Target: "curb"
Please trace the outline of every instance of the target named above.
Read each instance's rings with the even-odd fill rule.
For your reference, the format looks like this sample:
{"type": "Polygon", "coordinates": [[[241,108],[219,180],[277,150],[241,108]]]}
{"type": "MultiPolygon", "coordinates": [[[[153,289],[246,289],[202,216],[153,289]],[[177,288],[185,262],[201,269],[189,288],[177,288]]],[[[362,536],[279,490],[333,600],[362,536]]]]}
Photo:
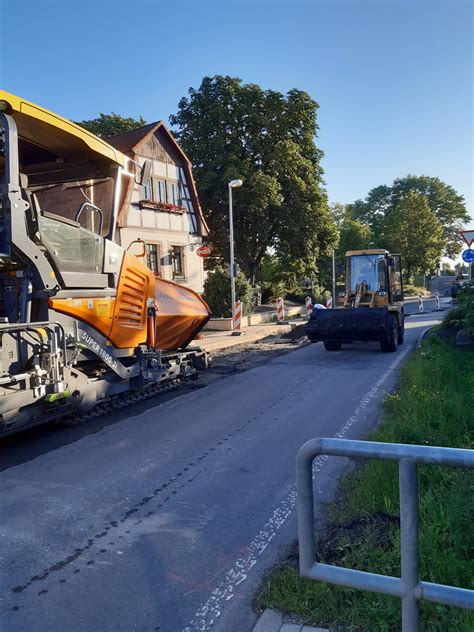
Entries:
{"type": "Polygon", "coordinates": [[[262,614],[253,628],[252,632],[329,632],[328,628],[312,627],[297,623],[287,623],[283,622],[283,615],[278,611],[270,609],[266,609],[262,614]]]}
{"type": "Polygon", "coordinates": [[[427,335],[434,327],[434,325],[423,330],[416,344],[417,348],[420,348],[423,342],[427,337],[427,335]]]}

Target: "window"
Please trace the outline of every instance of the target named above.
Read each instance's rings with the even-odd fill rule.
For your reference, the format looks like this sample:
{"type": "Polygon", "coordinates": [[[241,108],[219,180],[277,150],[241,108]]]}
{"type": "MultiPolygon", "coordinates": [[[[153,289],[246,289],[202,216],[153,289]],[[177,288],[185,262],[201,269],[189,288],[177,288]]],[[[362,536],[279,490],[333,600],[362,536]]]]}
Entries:
{"type": "Polygon", "coordinates": [[[159,255],[158,248],[157,244],[152,244],[146,243],[146,262],[147,266],[150,270],[156,274],[159,274],[159,255]]]}
{"type": "Polygon", "coordinates": [[[184,252],[184,248],[180,246],[171,246],[170,252],[172,267],[173,274],[173,278],[184,278],[184,269],[183,262],[184,252]]]}
{"type": "Polygon", "coordinates": [[[163,203],[167,203],[166,183],[164,180],[160,180],[156,179],[154,185],[155,183],[155,201],[163,203]]]}
{"type": "Polygon", "coordinates": [[[153,193],[152,178],[149,178],[149,179],[148,183],[144,186],[142,186],[142,199],[147,200],[153,200],[153,193]]]}
{"type": "Polygon", "coordinates": [[[104,240],[95,233],[77,225],[61,221],[59,216],[57,220],[52,216],[38,215],[40,233],[42,242],[60,269],[69,272],[101,272],[104,248],[104,240]]]}
{"type": "Polygon", "coordinates": [[[348,259],[348,263],[351,267],[350,273],[351,283],[351,291],[356,292],[358,284],[365,281],[369,290],[376,291],[377,273],[377,260],[376,256],[370,255],[358,255],[360,256],[355,256],[348,259]]]}
{"type": "Polygon", "coordinates": [[[351,292],[356,292],[358,284],[365,282],[369,291],[387,291],[386,282],[386,264],[384,255],[358,255],[350,258],[347,261],[351,292]]]}
{"type": "Polygon", "coordinates": [[[401,255],[393,255],[391,258],[393,262],[393,266],[391,268],[391,283],[392,299],[395,301],[399,301],[403,300],[403,283],[402,278],[401,255]]]}
{"type": "Polygon", "coordinates": [[[171,195],[171,203],[175,205],[176,206],[181,206],[181,198],[178,183],[171,183],[170,187],[171,195]]]}

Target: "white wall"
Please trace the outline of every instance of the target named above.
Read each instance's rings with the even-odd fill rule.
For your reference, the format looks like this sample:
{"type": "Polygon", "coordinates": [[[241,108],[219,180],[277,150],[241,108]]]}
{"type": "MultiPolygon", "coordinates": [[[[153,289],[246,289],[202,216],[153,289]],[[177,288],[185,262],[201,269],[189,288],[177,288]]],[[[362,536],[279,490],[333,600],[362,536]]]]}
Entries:
{"type": "MultiPolygon", "coordinates": [[[[159,246],[160,260],[160,276],[164,279],[177,282],[190,288],[199,293],[203,293],[204,276],[203,259],[196,254],[196,250],[202,242],[201,238],[178,231],[161,231],[150,229],[126,227],[120,229],[120,244],[126,249],[133,240],[141,239],[147,243],[155,243],[159,246]],[[171,246],[184,246],[183,252],[184,254],[183,259],[184,279],[177,280],[173,278],[171,261],[169,255],[169,250],[171,246]],[[193,243],[197,243],[199,245],[194,247],[194,251],[188,246],[193,243]]],[[[142,262],[146,264],[146,259],[142,262]]]]}
{"type": "MultiPolygon", "coordinates": [[[[167,280],[173,281],[171,260],[169,256],[169,250],[171,246],[183,246],[183,263],[184,279],[174,280],[200,293],[203,291],[204,276],[203,259],[196,254],[196,250],[202,242],[202,238],[190,232],[194,224],[192,216],[196,214],[191,201],[182,204],[188,208],[188,213],[176,213],[138,208],[138,202],[144,197],[141,187],[135,183],[131,194],[129,207],[125,214],[118,231],[118,239],[121,246],[127,248],[131,242],[137,239],[141,239],[147,243],[157,244],[159,248],[160,266],[160,276],[167,280]],[[189,244],[198,244],[192,251],[189,244]]],[[[180,175],[176,165],[153,160],[152,174],[165,179],[170,182],[178,180],[180,175]]],[[[184,174],[181,170],[181,179],[184,180],[184,174]]],[[[184,182],[185,187],[189,187],[189,183],[184,182]]]]}

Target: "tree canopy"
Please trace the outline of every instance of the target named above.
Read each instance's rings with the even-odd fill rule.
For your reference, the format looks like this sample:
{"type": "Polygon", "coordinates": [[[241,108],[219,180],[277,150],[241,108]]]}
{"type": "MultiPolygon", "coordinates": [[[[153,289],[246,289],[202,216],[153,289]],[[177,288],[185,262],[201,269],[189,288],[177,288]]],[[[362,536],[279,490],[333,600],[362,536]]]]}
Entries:
{"type": "Polygon", "coordinates": [[[169,118],[179,142],[191,160],[200,198],[210,229],[210,238],[216,252],[228,259],[228,182],[239,177],[244,185],[234,193],[235,257],[247,275],[253,280],[262,259],[269,250],[279,257],[284,257],[302,274],[315,270],[318,255],[329,251],[337,239],[335,224],[329,212],[320,163],[322,153],[314,143],[318,128],[316,119],[318,104],[305,92],[293,89],[285,95],[253,84],[243,84],[239,78],[218,75],[204,78],[199,88],[190,88],[188,95],[180,100],[177,113],[169,118]]]}
{"type": "Polygon", "coordinates": [[[404,257],[404,266],[407,277],[417,272],[425,274],[433,270],[440,261],[445,243],[445,236],[442,225],[435,213],[430,207],[427,199],[419,192],[410,190],[386,213],[384,228],[386,243],[391,252],[401,253],[404,257]]]}
{"type": "MultiPolygon", "coordinates": [[[[453,188],[436,177],[409,175],[403,178],[396,179],[391,186],[382,185],[371,190],[364,200],[358,200],[349,206],[353,216],[371,228],[380,248],[391,239],[386,221],[391,213],[403,199],[407,198],[409,193],[416,193],[424,199],[435,216],[442,228],[443,241],[442,255],[453,259],[461,249],[459,237],[459,231],[470,219],[465,206],[464,198],[459,194],[453,188]]],[[[430,239],[429,235],[420,235],[419,239],[430,239]]],[[[394,228],[393,221],[389,227],[394,228]]]]}
{"type": "Polygon", "coordinates": [[[105,138],[127,132],[143,126],[147,124],[147,121],[140,116],[139,120],[131,117],[123,117],[120,115],[113,112],[109,114],[100,113],[99,117],[92,119],[75,122],[100,138],[105,138]]]}
{"type": "Polygon", "coordinates": [[[371,227],[353,216],[350,207],[335,202],[331,207],[331,212],[338,229],[339,237],[338,246],[336,250],[336,256],[343,257],[348,250],[358,250],[366,248],[373,242],[374,236],[371,227]]]}

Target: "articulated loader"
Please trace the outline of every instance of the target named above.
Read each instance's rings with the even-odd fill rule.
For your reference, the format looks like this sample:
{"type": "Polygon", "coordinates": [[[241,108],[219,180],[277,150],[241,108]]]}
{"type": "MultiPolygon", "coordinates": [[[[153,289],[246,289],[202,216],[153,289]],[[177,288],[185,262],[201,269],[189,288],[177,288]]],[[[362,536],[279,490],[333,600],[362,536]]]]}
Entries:
{"type": "Polygon", "coordinates": [[[404,331],[403,289],[401,259],[400,255],[391,255],[385,250],[373,249],[346,252],[346,289],[339,294],[336,309],[322,309],[314,308],[306,327],[306,333],[311,342],[323,341],[326,351],[336,351],[341,349],[342,344],[357,341],[379,341],[382,352],[394,352],[399,344],[403,343],[404,331]]]}
{"type": "Polygon", "coordinates": [[[117,408],[124,393],[133,394],[131,401],[156,392],[160,384],[174,383],[206,366],[209,358],[203,350],[188,346],[210,317],[209,308],[199,295],[189,289],[155,276],[138,257],[120,247],[115,237],[117,217],[132,180],[144,184],[149,176],[151,164],[138,165],[102,140],[68,120],[4,91],[0,92],[0,436],[69,414],[83,415],[100,403],[112,402],[117,408]]]}

